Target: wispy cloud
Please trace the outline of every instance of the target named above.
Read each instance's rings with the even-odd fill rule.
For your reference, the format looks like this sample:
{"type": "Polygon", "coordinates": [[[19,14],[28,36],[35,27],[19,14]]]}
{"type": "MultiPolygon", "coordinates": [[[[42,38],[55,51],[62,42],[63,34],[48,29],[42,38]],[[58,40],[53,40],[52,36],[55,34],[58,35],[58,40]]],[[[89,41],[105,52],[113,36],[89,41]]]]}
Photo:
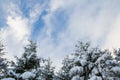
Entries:
{"type": "Polygon", "coordinates": [[[17,56],[15,55],[20,56],[23,52],[23,45],[24,47],[27,43],[27,41],[30,37],[32,30],[33,26],[34,27],[33,25],[37,19],[38,17],[41,13],[42,9],[40,5],[38,4],[33,5],[35,6],[31,6],[30,10],[29,15],[28,17],[24,16],[24,14],[21,9],[19,3],[17,4],[15,4],[14,0],[13,2],[7,3],[3,3],[3,7],[2,7],[5,11],[4,10],[6,20],[5,24],[6,22],[6,24],[2,29],[1,35],[5,41],[5,43],[7,46],[6,45],[7,49],[7,53],[8,52],[10,53],[6,55],[10,58],[12,56],[17,56]],[[40,10],[37,9],[41,8],[40,9],[40,10]],[[7,4],[9,5],[6,5],[7,4]]]}
{"type": "MultiPolygon", "coordinates": [[[[55,64],[60,64],[57,62],[64,58],[62,57],[73,52],[75,43],[79,40],[86,40],[91,41],[94,46],[98,45],[103,48],[107,48],[120,47],[119,40],[120,42],[119,34],[120,30],[119,26],[120,26],[119,22],[120,18],[120,10],[119,6],[120,2],[119,0],[112,1],[114,0],[108,0],[104,1],[104,0],[99,1],[79,0],[68,0],[70,1],[64,0],[53,0],[41,2],[38,0],[39,1],[35,1],[29,0],[31,1],[25,0],[26,2],[23,6],[22,2],[16,2],[16,0],[14,0],[15,2],[8,3],[6,2],[1,4],[8,4],[4,6],[5,11],[6,23],[5,27],[3,27],[3,36],[6,41],[7,47],[8,45],[8,50],[10,54],[14,55],[19,52],[21,54],[23,47],[27,42],[27,38],[32,38],[33,36],[37,36],[36,42],[37,40],[38,44],[38,55],[41,56],[46,57],[50,56],[53,60],[55,64]],[[30,36],[33,32],[36,32],[32,29],[37,27],[33,25],[39,20],[40,17],[44,24],[42,28],[40,28],[39,33],[40,34],[36,35],[30,36]],[[45,14],[43,13],[46,12],[45,14]]],[[[38,28],[41,25],[37,25],[38,28]]]]}
{"type": "MultiPolygon", "coordinates": [[[[58,3],[56,0],[52,0],[50,5],[50,12],[45,16],[43,16],[45,22],[45,26],[44,27],[43,32],[40,32],[40,37],[38,37],[39,44],[40,50],[39,49],[40,55],[47,56],[45,55],[51,56],[55,61],[55,59],[59,59],[61,60],[63,56],[69,54],[73,52],[75,43],[77,43],[78,40],[87,40],[92,42],[92,44],[97,45],[98,45],[103,48],[109,48],[116,44],[111,45],[111,41],[110,38],[108,42],[108,35],[109,36],[113,36],[117,35],[112,33],[117,31],[112,29],[115,29],[117,26],[113,24],[116,24],[116,16],[120,14],[119,9],[119,1],[95,1],[95,2],[84,0],[85,1],[74,0],[76,1],[70,0],[69,2],[64,0],[60,0],[58,3]],[[55,22],[56,24],[56,20],[54,21],[53,19],[57,10],[63,10],[67,15],[68,16],[66,20],[67,20],[67,24],[65,30],[60,31],[59,33],[54,33],[58,36],[57,37],[53,37],[52,33],[55,29],[58,26],[54,26],[55,22]],[[106,47],[104,46],[109,45],[109,47],[106,47]],[[45,35],[46,33],[46,36],[42,36],[45,35]],[[56,40],[57,42],[57,43],[55,42],[56,40]],[[109,42],[110,41],[110,44],[109,42]]],[[[119,33],[119,28],[116,29],[118,29],[117,34],[119,33]]],[[[116,39],[118,38],[114,38],[112,41],[116,39]]],[[[57,20],[60,21],[60,19],[57,20]]],[[[119,41],[118,39],[117,41],[119,41]]],[[[118,45],[117,47],[119,47],[118,45]]],[[[57,65],[57,62],[56,63],[57,65]]]]}
{"type": "Polygon", "coordinates": [[[119,37],[120,31],[120,21],[119,23],[120,19],[120,14],[116,16],[112,24],[112,26],[109,32],[109,34],[108,34],[106,39],[105,42],[104,48],[109,48],[111,50],[115,48],[120,48],[120,35],[119,37]]]}
{"type": "Polygon", "coordinates": [[[7,47],[7,51],[10,53],[6,55],[9,56],[10,56],[10,57],[14,55],[17,55],[17,52],[19,56],[20,52],[21,50],[22,52],[22,48],[24,44],[25,42],[26,44],[26,40],[29,35],[30,35],[30,31],[29,24],[28,20],[21,15],[23,15],[21,11],[19,9],[18,5],[16,5],[12,3],[10,3],[7,7],[6,5],[7,9],[6,14],[7,14],[6,19],[6,26],[3,27],[2,32],[2,36],[5,41],[6,47],[7,47]]]}

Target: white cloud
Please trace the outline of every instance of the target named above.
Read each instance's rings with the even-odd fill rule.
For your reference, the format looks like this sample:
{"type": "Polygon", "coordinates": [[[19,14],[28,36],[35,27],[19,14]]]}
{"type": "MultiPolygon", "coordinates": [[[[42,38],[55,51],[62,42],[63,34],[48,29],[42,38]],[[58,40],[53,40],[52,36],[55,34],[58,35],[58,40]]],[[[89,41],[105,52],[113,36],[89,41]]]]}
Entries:
{"type": "MultiPolygon", "coordinates": [[[[104,45],[102,44],[108,45],[110,46],[105,48],[109,48],[112,44],[110,39],[113,34],[112,40],[113,38],[118,39],[118,40],[114,42],[114,45],[118,45],[117,44],[120,40],[118,37],[115,37],[116,34],[119,34],[119,27],[116,26],[118,26],[119,18],[117,21],[116,19],[116,16],[120,14],[119,8],[119,4],[120,2],[118,0],[116,1],[95,1],[95,2],[84,0],[69,0],[71,1],[63,0],[58,1],[56,0],[52,0],[50,6],[50,12],[45,16],[43,18],[45,21],[45,25],[43,31],[40,32],[40,35],[38,39],[39,45],[40,50],[39,51],[40,55],[45,56],[51,56],[53,60],[57,59],[55,58],[62,60],[65,55],[73,52],[75,43],[77,43],[77,39],[78,40],[84,39],[92,42],[92,44],[97,46],[98,45],[103,48],[104,45]],[[64,29],[67,29],[62,31],[58,34],[57,35],[57,45],[54,41],[53,36],[52,38],[52,33],[55,27],[53,23],[56,21],[51,21],[51,19],[55,16],[54,14],[58,9],[62,9],[66,11],[68,15],[68,24],[66,28],[64,29]],[[116,20],[117,22],[117,25],[113,25],[116,24],[116,20]],[[110,36],[110,38],[108,37],[110,36]],[[107,37],[107,41],[106,39],[107,37]],[[113,30],[115,31],[112,31],[113,30]],[[110,32],[110,35],[109,34],[110,32]]],[[[58,64],[59,62],[54,61],[57,63],[54,64],[58,64]]],[[[118,46],[116,47],[120,47],[120,46],[118,46]]],[[[59,19],[58,21],[60,21],[59,19]]]]}
{"type": "Polygon", "coordinates": [[[33,24],[36,20],[37,22],[37,20],[41,14],[44,9],[45,5],[43,4],[44,5],[42,5],[38,4],[34,5],[30,11],[29,17],[30,15],[29,19],[30,17],[30,21],[29,22],[33,24]]]}
{"type": "Polygon", "coordinates": [[[10,34],[7,35],[12,35],[13,39],[17,40],[16,39],[18,40],[16,41],[20,41],[24,39],[24,37],[30,35],[30,32],[28,22],[27,20],[22,18],[21,16],[16,16],[18,17],[13,18],[10,16],[8,16],[7,21],[7,25],[8,25],[10,30],[7,31],[10,31],[10,34]]]}
{"type": "Polygon", "coordinates": [[[30,34],[30,28],[28,27],[29,23],[28,25],[28,20],[24,18],[23,19],[22,13],[19,9],[18,5],[16,5],[12,3],[9,4],[11,5],[6,6],[7,10],[6,11],[7,16],[6,17],[6,26],[3,27],[2,32],[2,36],[5,41],[6,49],[8,53],[8,54],[5,55],[10,59],[13,59],[13,56],[19,56],[23,50],[22,51],[23,47],[27,41],[26,38],[27,40],[27,38],[30,34]]]}
{"type": "Polygon", "coordinates": [[[10,59],[13,59],[12,55],[13,56],[20,56],[23,52],[23,48],[28,42],[27,40],[30,38],[31,32],[32,31],[34,22],[39,18],[37,17],[41,14],[41,10],[43,9],[38,10],[40,6],[37,5],[39,4],[35,4],[35,7],[32,7],[31,11],[30,12],[30,17],[24,17],[24,15],[20,8],[21,7],[17,4],[15,4],[11,2],[11,3],[8,4],[10,5],[5,5],[7,6],[3,8],[7,10],[3,13],[7,13],[5,14],[6,16],[6,27],[5,25],[2,29],[2,37],[5,41],[6,47],[8,49],[6,49],[8,53],[6,56],[10,59]]]}
{"type": "Polygon", "coordinates": [[[120,35],[119,37],[120,31],[120,21],[119,23],[120,19],[120,15],[118,15],[113,22],[112,27],[108,35],[107,36],[105,43],[103,47],[104,48],[109,48],[111,50],[115,48],[120,48],[120,35]]]}
{"type": "MultiPolygon", "coordinates": [[[[119,33],[120,32],[119,23],[120,18],[119,16],[120,12],[119,7],[120,0],[110,1],[103,1],[105,0],[98,1],[78,0],[52,0],[49,4],[48,12],[47,15],[43,16],[42,17],[44,21],[45,25],[41,31],[40,29],[40,33],[38,36],[38,40],[37,38],[39,50],[38,51],[39,55],[42,56],[46,57],[51,56],[55,64],[53,65],[59,65],[59,61],[63,59],[63,55],[64,56],[73,52],[74,50],[74,46],[78,39],[79,40],[83,39],[90,41],[95,45],[95,44],[99,45],[103,48],[120,47],[119,40],[120,42],[119,33]],[[56,27],[54,24],[60,21],[59,19],[55,21],[51,18],[55,17],[55,15],[56,11],[60,9],[62,9],[67,15],[67,24],[64,29],[57,34],[57,38],[54,39],[53,35],[52,34],[56,27]]],[[[26,43],[26,37],[27,39],[30,35],[33,28],[34,23],[36,22],[41,14],[46,8],[46,3],[42,4],[37,3],[33,6],[29,7],[31,8],[30,10],[29,17],[24,17],[24,15],[20,9],[19,10],[19,6],[11,3],[7,8],[9,8],[5,11],[7,11],[8,15],[6,19],[7,21],[7,25],[3,30],[3,35],[5,39],[6,41],[7,39],[7,44],[10,54],[14,54],[20,52],[20,54],[23,47],[26,43]]]]}

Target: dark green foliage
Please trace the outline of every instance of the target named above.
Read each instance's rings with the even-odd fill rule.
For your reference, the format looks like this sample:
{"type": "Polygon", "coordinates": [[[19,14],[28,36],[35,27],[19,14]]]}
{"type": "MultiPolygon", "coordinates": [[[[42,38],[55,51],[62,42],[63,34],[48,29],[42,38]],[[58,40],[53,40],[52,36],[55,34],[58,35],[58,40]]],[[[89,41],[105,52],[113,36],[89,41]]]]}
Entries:
{"type": "Polygon", "coordinates": [[[72,59],[71,58],[70,60],[68,55],[66,58],[65,57],[62,63],[63,67],[62,65],[61,69],[57,74],[57,78],[60,80],[70,80],[69,72],[72,67],[73,67],[72,63],[72,59]]]}
{"type": "Polygon", "coordinates": [[[16,65],[17,63],[16,68],[16,73],[22,73],[31,69],[35,69],[39,67],[41,65],[39,64],[40,58],[37,57],[36,52],[36,46],[37,48],[36,44],[37,43],[35,43],[31,41],[30,40],[30,44],[29,44],[24,48],[25,52],[23,54],[21,58],[17,58],[17,62],[16,65]]]}
{"type": "MultiPolygon", "coordinates": [[[[115,78],[119,76],[119,74],[120,70],[119,72],[120,67],[118,62],[112,57],[110,52],[107,50],[102,51],[101,49],[95,47],[95,48],[90,46],[90,44],[88,43],[79,42],[76,46],[76,48],[75,53],[71,55],[72,57],[73,58],[68,58],[68,57],[63,61],[63,65],[57,76],[59,79],[57,80],[72,80],[70,79],[77,80],[90,80],[88,79],[93,80],[110,80],[115,78]],[[115,69],[118,69],[117,73],[116,73],[115,69]]],[[[118,50],[117,52],[116,50],[117,55],[119,54],[118,50]]],[[[116,58],[118,61],[118,56],[116,58]]]]}
{"type": "Polygon", "coordinates": [[[48,59],[38,58],[36,49],[37,47],[35,42],[29,41],[30,43],[24,48],[24,52],[20,58],[16,57],[16,62],[13,62],[13,64],[11,67],[13,68],[8,76],[5,76],[7,68],[7,64],[5,59],[1,56],[4,55],[4,47],[1,43],[0,46],[0,73],[2,76],[0,75],[0,78],[5,77],[12,77],[16,79],[16,80],[120,80],[120,49],[117,50],[115,49],[111,56],[111,52],[107,50],[102,50],[97,47],[92,47],[89,43],[79,42],[78,43],[76,46],[76,48],[75,53],[72,54],[64,58],[61,69],[55,74],[54,70],[55,68],[54,66],[53,68],[50,58],[48,59]],[[31,76],[26,79],[24,79],[23,75],[26,73],[29,73],[36,76],[31,76]],[[114,57],[112,56],[114,53],[114,57]]]}
{"type": "Polygon", "coordinates": [[[7,76],[6,75],[7,68],[8,64],[6,63],[8,63],[4,57],[3,59],[4,52],[5,54],[4,49],[5,49],[3,43],[2,45],[2,41],[0,41],[0,79],[3,77],[7,76]]]}
{"type": "Polygon", "coordinates": [[[42,74],[41,72],[42,76],[41,76],[43,80],[53,80],[54,76],[54,71],[55,67],[52,67],[52,63],[50,59],[51,58],[46,59],[44,65],[42,69],[42,74]]]}

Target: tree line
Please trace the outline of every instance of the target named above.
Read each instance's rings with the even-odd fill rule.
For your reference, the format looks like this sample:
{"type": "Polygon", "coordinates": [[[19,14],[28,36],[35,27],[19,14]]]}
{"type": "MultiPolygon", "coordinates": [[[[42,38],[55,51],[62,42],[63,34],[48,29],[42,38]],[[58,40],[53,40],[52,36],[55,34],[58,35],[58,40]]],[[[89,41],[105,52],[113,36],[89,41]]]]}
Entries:
{"type": "Polygon", "coordinates": [[[37,56],[37,52],[36,47],[37,49],[37,45],[35,42],[31,41],[29,41],[29,44],[24,47],[24,53],[20,56],[22,57],[15,57],[16,61],[9,61],[2,56],[5,55],[5,46],[0,41],[0,79],[3,80],[120,80],[120,49],[114,49],[112,52],[108,50],[101,50],[100,48],[96,47],[92,47],[90,43],[86,42],[81,42],[79,41],[75,47],[76,47],[76,49],[73,53],[66,56],[64,58],[62,62],[62,66],[59,71],[55,72],[55,68],[56,67],[52,66],[52,60],[51,62],[50,58],[46,59],[37,56]],[[113,56],[114,54],[114,58],[113,56]]]}

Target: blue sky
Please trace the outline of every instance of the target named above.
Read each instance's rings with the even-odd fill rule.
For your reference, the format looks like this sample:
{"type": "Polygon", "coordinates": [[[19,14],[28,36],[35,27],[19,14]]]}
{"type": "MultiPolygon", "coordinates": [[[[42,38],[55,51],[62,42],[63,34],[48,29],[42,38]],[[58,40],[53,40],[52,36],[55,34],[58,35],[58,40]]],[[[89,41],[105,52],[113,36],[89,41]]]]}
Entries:
{"type": "Polygon", "coordinates": [[[7,57],[11,59],[11,56],[20,56],[23,52],[23,46],[24,46],[29,42],[26,40],[30,39],[36,41],[38,44],[38,55],[47,58],[47,57],[51,57],[54,62],[54,65],[58,64],[62,60],[65,55],[70,54],[75,51],[74,50],[74,46],[79,40],[82,41],[90,41],[93,45],[98,46],[99,46],[104,49],[104,48],[108,48],[111,49],[120,47],[120,35],[119,37],[120,31],[120,0],[68,0],[18,0],[0,0],[0,20],[1,36],[4,40],[4,42],[7,46],[6,45],[6,49],[8,52],[7,57]]]}

